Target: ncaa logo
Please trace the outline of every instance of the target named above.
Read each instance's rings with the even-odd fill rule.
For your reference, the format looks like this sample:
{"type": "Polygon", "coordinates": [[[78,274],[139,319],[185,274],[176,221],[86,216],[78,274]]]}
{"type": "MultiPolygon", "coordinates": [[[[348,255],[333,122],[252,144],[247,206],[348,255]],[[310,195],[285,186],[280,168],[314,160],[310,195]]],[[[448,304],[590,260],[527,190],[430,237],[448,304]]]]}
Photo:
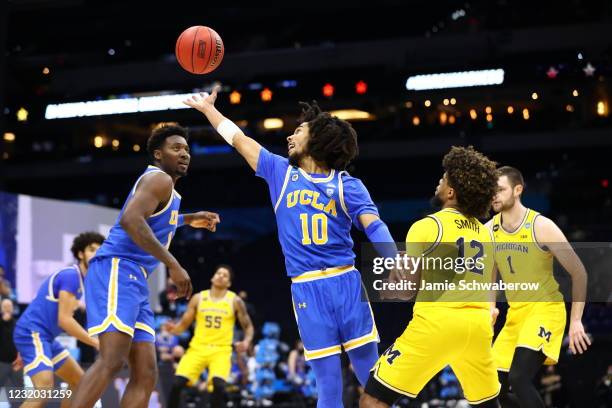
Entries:
{"type": "Polygon", "coordinates": [[[334,191],[334,189],[332,188],[328,188],[327,187],[326,192],[329,198],[330,197],[333,195],[334,191]]]}
{"type": "Polygon", "coordinates": [[[297,181],[299,177],[297,173],[294,173],[291,178],[291,179],[293,182],[297,181]]]}
{"type": "Polygon", "coordinates": [[[525,224],[525,228],[528,229],[531,227],[531,223],[528,222],[525,224]]]}

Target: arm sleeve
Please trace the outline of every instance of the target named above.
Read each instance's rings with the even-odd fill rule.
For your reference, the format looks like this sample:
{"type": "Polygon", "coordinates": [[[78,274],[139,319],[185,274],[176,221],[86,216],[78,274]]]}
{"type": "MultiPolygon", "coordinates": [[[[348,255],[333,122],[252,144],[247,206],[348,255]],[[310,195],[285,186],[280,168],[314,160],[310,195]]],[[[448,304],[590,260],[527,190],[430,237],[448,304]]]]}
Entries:
{"type": "Polygon", "coordinates": [[[283,185],[287,170],[289,166],[288,159],[272,153],[262,147],[258,158],[256,176],[263,178],[268,183],[271,197],[273,203],[277,200],[283,185]]]}
{"type": "Polygon", "coordinates": [[[69,292],[78,297],[78,291],[80,287],[80,281],[76,271],[72,269],[68,269],[60,272],[56,277],[54,284],[56,291],[56,296],[59,296],[59,292],[63,290],[69,292]]]}
{"type": "Polygon", "coordinates": [[[372,223],[364,230],[368,238],[373,244],[379,255],[389,258],[395,257],[397,253],[397,247],[386,224],[382,220],[378,219],[372,223]]]}
{"type": "Polygon", "coordinates": [[[378,210],[376,206],[373,202],[367,189],[363,183],[358,179],[347,175],[343,177],[342,181],[343,185],[343,201],[347,211],[353,223],[358,229],[363,230],[363,227],[359,221],[359,216],[363,214],[372,214],[379,216],[378,210]]]}
{"type": "Polygon", "coordinates": [[[433,218],[427,217],[414,223],[409,230],[406,237],[406,255],[412,257],[420,257],[429,250],[436,244],[439,227],[437,222],[433,218]]]}

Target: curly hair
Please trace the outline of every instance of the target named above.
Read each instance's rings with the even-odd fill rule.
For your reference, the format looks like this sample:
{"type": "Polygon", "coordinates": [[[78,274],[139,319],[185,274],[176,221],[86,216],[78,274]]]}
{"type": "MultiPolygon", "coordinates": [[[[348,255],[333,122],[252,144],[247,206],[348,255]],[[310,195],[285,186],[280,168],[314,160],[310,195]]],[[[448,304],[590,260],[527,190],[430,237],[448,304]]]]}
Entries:
{"type": "Polygon", "coordinates": [[[169,122],[167,123],[161,123],[154,127],[150,136],[147,141],[146,147],[151,159],[151,160],[155,160],[154,155],[154,151],[160,149],[165,141],[168,137],[176,135],[181,136],[188,140],[188,130],[175,122],[169,122]]]}
{"type": "Polygon", "coordinates": [[[100,245],[104,242],[105,238],[104,236],[96,232],[88,231],[90,232],[84,232],[75,237],[72,244],[71,251],[75,259],[79,259],[77,254],[84,251],[90,245],[96,243],[100,245]]]}
{"type": "Polygon", "coordinates": [[[302,112],[298,123],[308,122],[309,138],[307,146],[307,153],[317,162],[324,163],[330,169],[343,170],[358,154],[357,134],[351,124],[332,115],[327,112],[322,112],[315,100],[311,104],[301,101],[302,112]]]}
{"type": "Polygon", "coordinates": [[[457,202],[460,210],[467,216],[478,218],[486,217],[498,188],[497,182],[498,176],[495,163],[481,153],[475,150],[472,146],[464,147],[453,146],[443,159],[442,165],[446,173],[449,186],[455,190],[457,202]]]}

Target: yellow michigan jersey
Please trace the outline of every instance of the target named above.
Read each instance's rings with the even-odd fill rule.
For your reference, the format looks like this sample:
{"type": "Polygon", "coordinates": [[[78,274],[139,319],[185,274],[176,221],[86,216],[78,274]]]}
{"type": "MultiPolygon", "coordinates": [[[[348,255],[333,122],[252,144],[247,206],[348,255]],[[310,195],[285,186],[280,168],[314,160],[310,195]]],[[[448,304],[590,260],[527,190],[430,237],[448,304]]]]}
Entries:
{"type": "Polygon", "coordinates": [[[534,225],[539,213],[528,208],[517,230],[511,232],[504,229],[500,213],[493,217],[491,227],[495,240],[495,258],[497,267],[504,282],[508,283],[532,285],[529,289],[519,288],[505,292],[510,307],[506,319],[505,325],[494,343],[493,352],[497,367],[502,371],[509,371],[516,346],[523,347],[543,352],[547,356],[545,364],[554,364],[558,361],[566,320],[566,312],[563,298],[553,274],[553,255],[536,240],[534,225]]]}
{"type": "Polygon", "coordinates": [[[234,301],[236,296],[234,292],[228,290],[222,299],[212,299],[209,290],[200,292],[200,299],[197,306],[196,317],[196,323],[194,335],[185,354],[181,359],[176,370],[176,374],[189,379],[190,384],[196,383],[203,370],[208,368],[209,388],[213,386],[211,380],[214,376],[227,381],[230,372],[233,336],[235,321],[234,301]]]}
{"type": "Polygon", "coordinates": [[[421,282],[414,309],[414,315],[405,331],[380,358],[373,368],[373,376],[379,383],[400,394],[415,397],[433,376],[449,364],[462,386],[466,399],[472,404],[478,404],[494,398],[498,395],[500,387],[491,351],[493,333],[489,304],[489,290],[479,289],[477,284],[491,284],[493,268],[492,238],[489,230],[475,218],[469,218],[452,208],[446,208],[413,224],[406,238],[406,251],[408,256],[421,259],[421,282]],[[469,288],[461,286],[461,281],[473,283],[469,288]],[[426,289],[427,285],[442,285],[442,287],[426,289]],[[453,290],[451,284],[457,285],[453,290]]]}

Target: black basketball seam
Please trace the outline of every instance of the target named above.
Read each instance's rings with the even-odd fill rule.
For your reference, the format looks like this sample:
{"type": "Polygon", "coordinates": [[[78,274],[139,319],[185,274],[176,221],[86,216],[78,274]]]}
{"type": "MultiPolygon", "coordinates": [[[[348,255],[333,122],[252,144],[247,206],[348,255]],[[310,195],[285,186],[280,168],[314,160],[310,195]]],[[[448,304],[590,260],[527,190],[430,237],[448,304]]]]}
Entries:
{"type": "Polygon", "coordinates": [[[210,59],[212,55],[212,48],[213,50],[212,42],[213,42],[212,38],[213,38],[210,28],[206,27],[208,31],[210,40],[210,42],[208,45],[209,51],[209,55],[206,61],[207,61],[207,63],[204,67],[202,73],[205,73],[208,68],[209,68],[210,64],[210,59]]]}
{"type": "Polygon", "coordinates": [[[199,30],[199,27],[198,27],[194,36],[192,43],[192,52],[191,56],[192,56],[191,60],[192,64],[192,73],[195,73],[194,60],[195,59],[194,56],[195,43],[197,39],[197,35],[199,30]]]}

